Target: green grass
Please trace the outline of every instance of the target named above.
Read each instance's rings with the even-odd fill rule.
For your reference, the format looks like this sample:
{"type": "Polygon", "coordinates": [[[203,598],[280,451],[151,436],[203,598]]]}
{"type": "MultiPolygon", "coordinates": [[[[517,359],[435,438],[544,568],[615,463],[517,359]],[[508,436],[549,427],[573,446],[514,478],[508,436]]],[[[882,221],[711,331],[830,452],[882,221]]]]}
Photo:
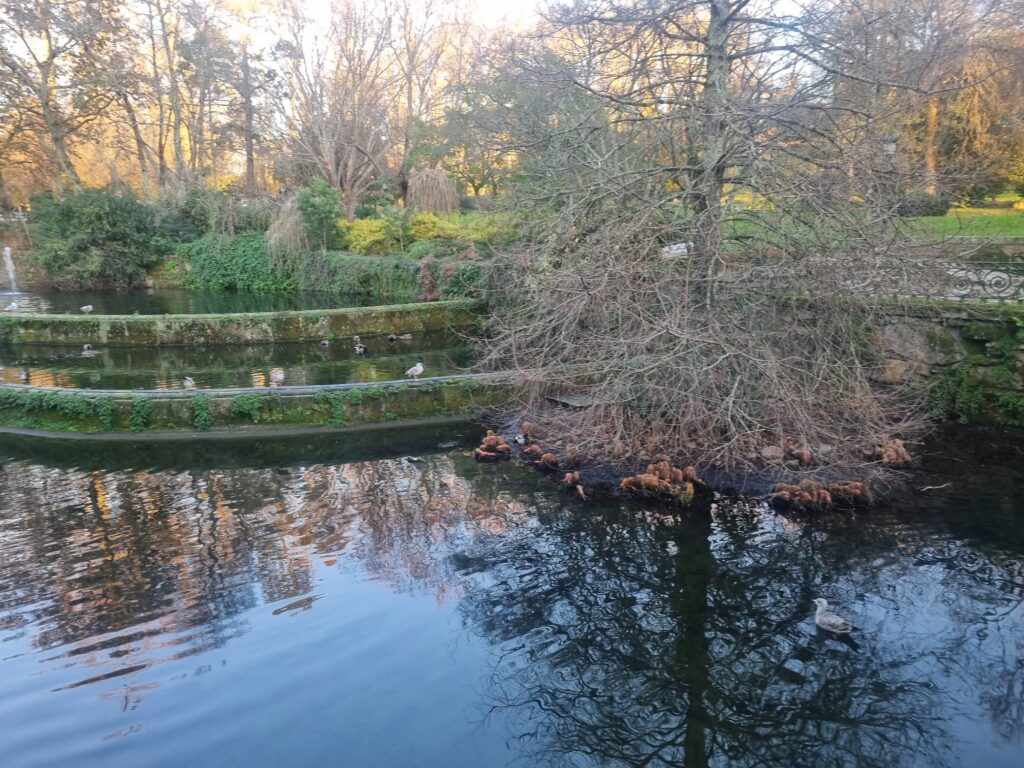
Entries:
{"type": "Polygon", "coordinates": [[[923,239],[938,239],[958,236],[981,237],[1024,237],[1024,210],[1011,208],[967,208],[951,210],[946,216],[922,217],[906,220],[914,233],[923,239]]]}

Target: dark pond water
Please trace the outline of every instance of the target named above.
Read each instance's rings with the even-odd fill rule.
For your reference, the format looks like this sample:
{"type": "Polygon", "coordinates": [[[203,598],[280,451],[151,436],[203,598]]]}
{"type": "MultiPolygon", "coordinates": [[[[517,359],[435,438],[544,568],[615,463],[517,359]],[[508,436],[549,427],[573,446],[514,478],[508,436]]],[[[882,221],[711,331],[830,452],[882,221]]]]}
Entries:
{"type": "Polygon", "coordinates": [[[285,294],[267,294],[220,292],[207,293],[168,288],[164,289],[117,292],[62,292],[0,293],[0,311],[81,315],[81,306],[92,305],[94,315],[242,313],[299,310],[312,310],[376,305],[388,303],[363,296],[344,296],[330,293],[300,292],[285,294]]]}
{"type": "MultiPolygon", "coordinates": [[[[708,520],[620,502],[585,506],[559,494],[548,480],[516,465],[476,465],[463,447],[480,432],[456,426],[390,434],[423,459],[353,460],[350,438],[326,435],[248,444],[149,446],[132,457],[131,448],[83,441],[76,452],[21,438],[0,438],[0,723],[0,753],[10,766],[535,766],[1020,766],[1024,761],[1024,465],[1017,443],[955,443],[957,454],[932,457],[933,474],[915,479],[915,487],[953,482],[870,512],[805,519],[780,517],[756,503],[722,504],[708,520]],[[816,633],[810,600],[823,595],[865,630],[853,644],[816,633]]],[[[353,437],[375,456],[372,437],[353,437]]]]}
{"type": "Polygon", "coordinates": [[[82,347],[34,346],[0,346],[0,383],[90,389],[182,389],[184,376],[193,378],[196,388],[323,384],[401,380],[405,372],[422,358],[426,377],[458,373],[473,363],[471,348],[454,333],[437,332],[413,335],[412,340],[389,343],[386,337],[363,338],[368,350],[364,356],[355,354],[352,339],[338,339],[323,347],[317,342],[268,345],[233,345],[178,347],[98,347],[83,354],[82,347]]]}

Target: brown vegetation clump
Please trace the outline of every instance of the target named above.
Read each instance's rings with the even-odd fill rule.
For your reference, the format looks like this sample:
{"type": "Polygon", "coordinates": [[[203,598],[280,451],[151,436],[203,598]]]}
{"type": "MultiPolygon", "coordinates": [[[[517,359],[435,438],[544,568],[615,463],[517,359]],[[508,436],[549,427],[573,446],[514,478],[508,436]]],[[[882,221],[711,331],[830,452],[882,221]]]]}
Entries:
{"type": "Polygon", "coordinates": [[[547,469],[557,469],[559,464],[557,456],[552,453],[548,452],[542,454],[536,463],[542,468],[547,469]]]}
{"type": "Polygon", "coordinates": [[[672,466],[668,460],[663,459],[655,463],[648,465],[644,473],[624,478],[619,485],[621,490],[637,492],[650,495],[670,497],[681,503],[687,503],[693,499],[696,489],[696,484],[700,482],[695,469],[691,466],[681,469],[672,466]]]}
{"type": "Polygon", "coordinates": [[[585,501],[589,500],[584,487],[580,473],[577,470],[572,472],[567,472],[564,476],[562,483],[566,488],[575,489],[577,495],[581,500],[585,501]]]}
{"type": "Polygon", "coordinates": [[[801,508],[811,510],[822,510],[831,509],[838,505],[850,506],[866,503],[869,499],[865,485],[856,481],[836,481],[825,487],[812,480],[806,479],[798,485],[779,483],[768,497],[773,505],[785,508],[801,508]]]}
{"type": "Polygon", "coordinates": [[[523,450],[523,454],[524,458],[529,459],[539,458],[543,453],[543,449],[539,446],[535,444],[527,445],[523,450]]]}
{"type": "Polygon", "coordinates": [[[498,435],[492,430],[488,429],[482,441],[480,446],[474,450],[474,456],[477,461],[490,462],[496,462],[501,460],[508,459],[511,455],[511,447],[504,438],[498,435]]]}
{"type": "Polygon", "coordinates": [[[884,466],[899,467],[907,466],[913,461],[902,440],[893,439],[887,441],[876,447],[873,453],[874,458],[880,461],[884,466]]]}
{"type": "Polygon", "coordinates": [[[440,298],[440,294],[437,283],[432,271],[433,261],[429,259],[423,259],[420,263],[419,273],[420,293],[420,300],[425,302],[436,301],[440,298]]]}
{"type": "Polygon", "coordinates": [[[441,215],[451,214],[458,210],[459,202],[459,195],[454,181],[443,169],[428,169],[416,170],[410,175],[408,185],[408,201],[410,207],[420,211],[441,215]]]}

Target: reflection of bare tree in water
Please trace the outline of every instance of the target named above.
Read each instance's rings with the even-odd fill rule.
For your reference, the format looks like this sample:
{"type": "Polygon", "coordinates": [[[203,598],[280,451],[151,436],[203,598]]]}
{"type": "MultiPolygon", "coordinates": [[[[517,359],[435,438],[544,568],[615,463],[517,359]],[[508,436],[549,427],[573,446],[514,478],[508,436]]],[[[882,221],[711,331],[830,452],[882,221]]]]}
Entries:
{"type": "MultiPolygon", "coordinates": [[[[476,485],[455,471],[455,462],[463,461],[472,472],[476,465],[463,457],[433,456],[414,462],[395,460],[309,467],[162,472],[87,472],[28,464],[0,469],[0,494],[8,505],[9,516],[1,521],[3,560],[0,564],[0,609],[4,628],[35,624],[34,644],[45,649],[84,641],[107,634],[103,647],[149,638],[133,650],[152,656],[161,635],[186,632],[188,652],[198,652],[222,644],[247,628],[237,617],[263,602],[278,602],[312,594],[317,559],[330,567],[346,556],[393,589],[447,595],[453,579],[447,554],[480,529],[499,532],[525,518],[529,505],[517,502],[509,486],[476,485]]],[[[175,653],[184,652],[176,640],[175,653]]]]}
{"type": "Polygon", "coordinates": [[[397,460],[288,468],[92,474],[25,464],[0,469],[0,492],[9,504],[1,521],[0,609],[6,628],[32,624],[37,647],[69,646],[77,666],[134,668],[218,646],[246,630],[244,612],[262,603],[312,598],[317,568],[349,563],[393,589],[458,599],[471,627],[502,649],[490,686],[495,705],[523,717],[522,739],[532,753],[553,763],[617,765],[894,765],[909,762],[943,765],[954,759],[945,723],[951,703],[935,677],[966,681],[993,720],[1008,740],[1021,734],[1024,636],[1006,616],[1024,597],[1021,561],[950,536],[948,526],[906,525],[875,510],[870,524],[854,525],[838,515],[805,524],[738,507],[712,521],[592,505],[566,508],[545,479],[507,465],[480,467],[464,456],[446,455],[413,462],[397,460]],[[822,592],[831,597],[837,588],[873,597],[876,618],[859,651],[811,633],[810,599],[822,592]],[[901,629],[913,623],[896,611],[939,595],[943,613],[929,638],[885,637],[885,611],[901,629]]]}
{"type": "Polygon", "coordinates": [[[809,532],[767,537],[754,520],[734,519],[713,531],[710,520],[695,518],[639,524],[614,510],[604,518],[550,518],[530,533],[476,553],[462,563],[466,571],[487,571],[486,580],[473,579],[462,605],[472,625],[505,650],[490,682],[496,708],[517,710],[527,728],[521,739],[542,758],[556,764],[646,765],[894,765],[913,751],[915,761],[944,764],[941,724],[933,719],[935,690],[911,671],[918,657],[905,649],[867,647],[857,654],[836,641],[811,635],[806,625],[808,600],[816,588],[816,574],[828,573],[809,532]]]}

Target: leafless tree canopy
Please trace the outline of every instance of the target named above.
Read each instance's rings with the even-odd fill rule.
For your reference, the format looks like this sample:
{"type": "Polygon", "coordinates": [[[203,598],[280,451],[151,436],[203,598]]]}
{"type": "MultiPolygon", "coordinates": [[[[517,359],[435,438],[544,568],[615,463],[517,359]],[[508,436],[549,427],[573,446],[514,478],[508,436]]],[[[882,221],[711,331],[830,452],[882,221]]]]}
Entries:
{"type": "MultiPolygon", "coordinates": [[[[905,164],[897,157],[895,139],[944,65],[962,53],[962,39],[932,34],[933,4],[858,3],[836,0],[779,11],[767,2],[608,0],[552,6],[543,39],[511,54],[503,86],[507,133],[526,173],[517,192],[535,208],[536,234],[527,247],[507,256],[496,276],[487,364],[517,371],[525,410],[544,413],[588,450],[621,457],[671,454],[731,467],[760,463],[763,449],[808,450],[817,466],[863,462],[866,449],[915,432],[920,423],[915,393],[874,383],[880,352],[872,321],[875,299],[863,283],[880,264],[903,264],[907,281],[924,279],[895,213],[902,192],[927,185],[936,170],[905,164]],[[572,395],[582,407],[568,411],[544,404],[550,396],[572,395]]],[[[997,5],[973,4],[970,14],[996,14],[997,5]]]]}

